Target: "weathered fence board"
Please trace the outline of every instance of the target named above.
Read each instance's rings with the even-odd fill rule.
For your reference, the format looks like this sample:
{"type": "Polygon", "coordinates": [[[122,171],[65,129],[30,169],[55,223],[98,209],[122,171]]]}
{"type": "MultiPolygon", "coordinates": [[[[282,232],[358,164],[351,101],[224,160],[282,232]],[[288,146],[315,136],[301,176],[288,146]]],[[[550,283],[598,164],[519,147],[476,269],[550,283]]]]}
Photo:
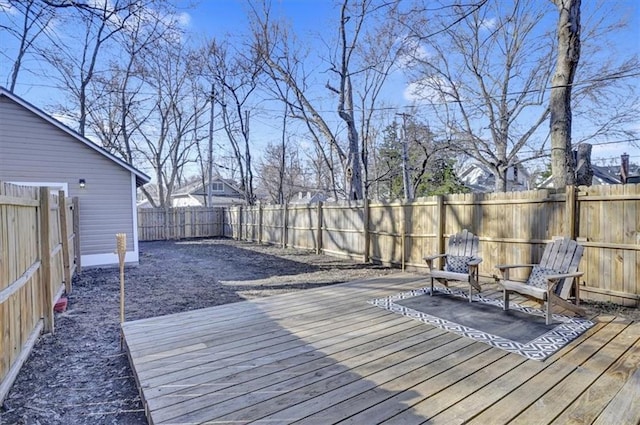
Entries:
{"type": "Polygon", "coordinates": [[[219,207],[182,207],[178,208],[138,208],[138,240],[145,241],[221,236],[223,232],[223,210],[219,207]]]}
{"type": "MultiPolygon", "coordinates": [[[[585,272],[582,289],[584,298],[637,306],[640,297],[640,185],[618,185],[571,188],[569,193],[546,190],[503,193],[450,195],[417,199],[412,202],[342,202],[338,203],[238,206],[226,208],[220,212],[220,224],[209,236],[223,236],[256,242],[313,250],[317,252],[421,270],[426,267],[422,258],[427,254],[443,252],[449,236],[465,228],[478,235],[483,262],[479,273],[487,279],[498,273],[494,265],[509,263],[537,263],[547,242],[557,235],[573,237],[586,247],[580,269],[585,272]]],[[[148,240],[146,229],[155,226],[141,215],[141,240],[148,240]]],[[[514,273],[514,278],[527,276],[524,269],[520,274],[514,273]]],[[[158,222],[157,228],[166,228],[165,222],[158,222]]],[[[173,230],[172,238],[182,233],[178,230],[173,230]]],[[[169,217],[182,213],[173,211],[169,217]]]]}
{"type": "Polygon", "coordinates": [[[49,332],[54,331],[53,314],[53,305],[66,288],[69,293],[71,289],[70,280],[76,268],[74,259],[79,255],[75,246],[76,235],[73,228],[77,211],[73,206],[78,204],[61,193],[51,196],[47,188],[22,187],[0,182],[0,324],[0,402],[4,398],[42,330],[49,332]]]}

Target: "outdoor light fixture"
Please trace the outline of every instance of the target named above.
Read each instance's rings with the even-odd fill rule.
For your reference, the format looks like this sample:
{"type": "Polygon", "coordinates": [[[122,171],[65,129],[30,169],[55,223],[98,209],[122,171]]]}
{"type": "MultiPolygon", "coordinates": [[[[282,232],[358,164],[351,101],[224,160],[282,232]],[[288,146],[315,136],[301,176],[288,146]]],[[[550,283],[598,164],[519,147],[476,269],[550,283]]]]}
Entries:
{"type": "Polygon", "coordinates": [[[86,183],[85,179],[79,179],[79,184],[80,188],[85,188],[86,184],[86,183]]]}

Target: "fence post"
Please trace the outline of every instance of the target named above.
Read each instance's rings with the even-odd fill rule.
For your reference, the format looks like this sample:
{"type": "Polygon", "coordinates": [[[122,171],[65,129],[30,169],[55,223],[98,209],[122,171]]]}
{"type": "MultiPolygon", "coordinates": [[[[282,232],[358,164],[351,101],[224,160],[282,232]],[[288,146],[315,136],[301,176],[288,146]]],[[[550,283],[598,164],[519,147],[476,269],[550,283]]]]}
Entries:
{"type": "Polygon", "coordinates": [[[258,205],[258,244],[262,244],[263,223],[263,211],[262,202],[259,202],[258,205]]]}
{"type": "MultiPolygon", "coordinates": [[[[445,252],[445,243],[444,239],[445,221],[446,213],[444,203],[444,195],[438,195],[436,201],[437,201],[436,222],[436,229],[438,253],[443,255],[445,252]]],[[[440,268],[442,268],[444,260],[440,259],[440,268]]]]}
{"type": "Polygon", "coordinates": [[[400,201],[401,205],[401,211],[400,209],[401,215],[401,270],[405,272],[406,242],[406,213],[405,209],[406,207],[404,201],[400,201]]]}
{"type": "Polygon", "coordinates": [[[241,205],[239,205],[238,212],[238,240],[242,241],[242,231],[243,213],[243,206],[241,205]]]}
{"type": "Polygon", "coordinates": [[[226,223],[226,217],[227,211],[231,211],[229,207],[222,207],[221,210],[221,215],[220,222],[221,226],[222,236],[227,237],[225,221],[226,223]]]}
{"type": "Polygon", "coordinates": [[[54,320],[52,300],[51,269],[50,223],[50,213],[49,190],[46,186],[39,189],[40,205],[40,241],[41,277],[42,315],[44,322],[44,333],[53,333],[54,329],[54,320]]]}
{"type": "Polygon", "coordinates": [[[229,221],[231,237],[234,239],[238,240],[239,238],[239,234],[237,229],[238,223],[238,219],[239,215],[238,210],[239,210],[239,206],[234,206],[230,212],[229,221]]]}
{"type": "Polygon", "coordinates": [[[316,254],[321,254],[322,252],[323,237],[322,233],[323,215],[323,208],[322,210],[323,205],[322,201],[319,201],[317,207],[317,214],[316,237],[316,254]]]}
{"type": "Polygon", "coordinates": [[[67,222],[67,205],[64,191],[58,191],[59,201],[59,214],[61,238],[62,247],[63,267],[65,286],[65,291],[67,294],[71,293],[71,271],[70,266],[68,233],[67,222]]]}
{"type": "Polygon", "coordinates": [[[576,186],[570,185],[565,187],[565,235],[571,239],[575,239],[577,234],[577,217],[578,213],[577,209],[577,205],[576,186]]]}
{"type": "Polygon", "coordinates": [[[74,249],[76,269],[76,273],[81,273],[81,260],[80,241],[79,202],[79,197],[72,197],[73,209],[73,222],[74,244],[74,249]]]}
{"type": "Polygon", "coordinates": [[[167,207],[165,207],[167,206],[163,207],[163,211],[164,221],[163,219],[164,225],[164,238],[165,240],[169,240],[169,217],[167,207]]]}
{"type": "Polygon", "coordinates": [[[282,222],[283,226],[282,231],[282,247],[283,249],[287,247],[287,232],[288,232],[287,228],[288,218],[287,203],[283,203],[283,213],[282,222]]]}
{"type": "Polygon", "coordinates": [[[370,200],[365,198],[364,203],[363,219],[364,223],[364,242],[363,263],[369,263],[370,259],[370,231],[369,227],[370,223],[370,200]]]}

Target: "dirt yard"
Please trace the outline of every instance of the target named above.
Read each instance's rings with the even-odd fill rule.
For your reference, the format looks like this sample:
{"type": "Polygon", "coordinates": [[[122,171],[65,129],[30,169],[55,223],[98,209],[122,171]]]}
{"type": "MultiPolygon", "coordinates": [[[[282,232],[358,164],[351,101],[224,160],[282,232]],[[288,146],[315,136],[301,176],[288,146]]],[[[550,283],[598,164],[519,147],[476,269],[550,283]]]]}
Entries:
{"type": "MultiPolygon", "coordinates": [[[[147,424],[126,354],[120,351],[119,330],[119,276],[117,268],[86,270],[76,277],[67,312],[56,315],[56,334],[41,336],[0,411],[0,425],[17,424],[41,425],[56,424],[76,425],[95,424],[147,424]]],[[[140,266],[126,268],[126,319],[132,320],[213,306],[393,273],[398,271],[324,256],[313,255],[308,252],[220,239],[194,241],[141,243],[140,266]]],[[[640,320],[639,309],[625,309],[609,305],[590,306],[591,312],[604,312],[640,320]]]]}
{"type": "MultiPolygon", "coordinates": [[[[119,274],[117,268],[84,270],[75,280],[67,312],[56,315],[56,330],[54,335],[45,335],[39,340],[0,410],[0,424],[64,424],[69,425],[102,424],[147,424],[127,356],[120,351],[119,328],[119,274]]],[[[252,244],[223,239],[211,239],[176,242],[150,242],[140,244],[141,257],[139,266],[126,267],[126,320],[132,320],[218,305],[388,274],[395,270],[312,254],[304,251],[252,244]]]]}

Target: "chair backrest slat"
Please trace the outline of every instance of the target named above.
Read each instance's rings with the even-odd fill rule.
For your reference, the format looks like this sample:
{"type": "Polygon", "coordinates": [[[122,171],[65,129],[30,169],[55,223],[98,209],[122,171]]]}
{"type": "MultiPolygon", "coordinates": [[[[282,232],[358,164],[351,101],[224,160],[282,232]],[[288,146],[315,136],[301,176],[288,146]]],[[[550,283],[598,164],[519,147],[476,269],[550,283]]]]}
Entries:
{"type": "MultiPolygon", "coordinates": [[[[575,241],[567,238],[558,238],[547,245],[540,261],[540,265],[545,268],[553,269],[561,273],[572,273],[577,271],[583,254],[584,248],[575,241]]],[[[556,286],[556,294],[562,298],[566,299],[569,297],[571,288],[571,280],[565,279],[556,286]]]]}
{"type": "Polygon", "coordinates": [[[472,233],[467,231],[465,228],[461,232],[450,236],[447,251],[447,255],[460,256],[477,256],[479,252],[479,238],[472,233]]]}

